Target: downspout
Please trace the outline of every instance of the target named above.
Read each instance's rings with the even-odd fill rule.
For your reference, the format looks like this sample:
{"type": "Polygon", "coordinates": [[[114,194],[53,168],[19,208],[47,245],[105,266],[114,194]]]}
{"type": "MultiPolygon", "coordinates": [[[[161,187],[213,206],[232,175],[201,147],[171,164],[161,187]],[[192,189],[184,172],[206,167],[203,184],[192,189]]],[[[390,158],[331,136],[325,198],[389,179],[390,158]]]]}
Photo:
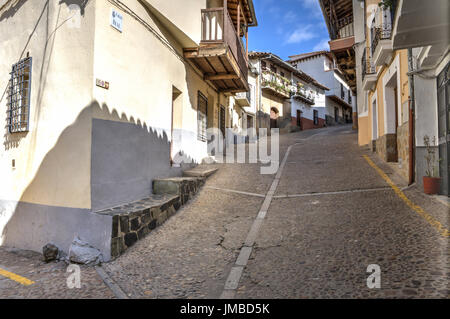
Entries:
{"type": "Polygon", "coordinates": [[[415,161],[416,163],[415,156],[415,99],[414,76],[412,73],[414,69],[413,62],[412,48],[408,48],[408,59],[409,97],[408,103],[409,105],[409,185],[412,185],[415,181],[415,161]]]}

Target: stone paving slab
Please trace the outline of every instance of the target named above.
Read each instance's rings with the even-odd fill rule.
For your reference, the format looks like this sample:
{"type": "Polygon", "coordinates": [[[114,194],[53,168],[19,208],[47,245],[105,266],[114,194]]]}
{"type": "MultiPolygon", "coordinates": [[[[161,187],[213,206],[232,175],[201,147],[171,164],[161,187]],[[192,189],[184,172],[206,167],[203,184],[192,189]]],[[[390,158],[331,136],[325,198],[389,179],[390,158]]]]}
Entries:
{"type": "Polygon", "coordinates": [[[419,216],[409,210],[407,206],[390,190],[369,194],[333,195],[296,199],[275,199],[258,236],[256,245],[237,291],[236,298],[450,298],[449,284],[450,268],[448,261],[448,240],[442,237],[419,216]],[[370,263],[380,265],[382,272],[381,278],[382,288],[371,290],[366,287],[367,267],[370,263]]]}

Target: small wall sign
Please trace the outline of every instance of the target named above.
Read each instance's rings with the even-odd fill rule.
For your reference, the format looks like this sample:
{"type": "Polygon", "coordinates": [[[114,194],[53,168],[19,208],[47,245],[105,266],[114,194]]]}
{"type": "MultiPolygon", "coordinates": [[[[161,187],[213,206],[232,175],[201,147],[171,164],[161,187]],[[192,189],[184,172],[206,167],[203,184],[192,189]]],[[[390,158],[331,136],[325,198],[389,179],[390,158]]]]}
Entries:
{"type": "Polygon", "coordinates": [[[110,23],[112,27],[121,32],[123,31],[123,18],[122,14],[115,10],[116,9],[111,9],[111,12],[110,23]]]}
{"type": "Polygon", "coordinates": [[[103,88],[108,90],[109,88],[109,82],[98,79],[96,79],[96,86],[103,88]]]}

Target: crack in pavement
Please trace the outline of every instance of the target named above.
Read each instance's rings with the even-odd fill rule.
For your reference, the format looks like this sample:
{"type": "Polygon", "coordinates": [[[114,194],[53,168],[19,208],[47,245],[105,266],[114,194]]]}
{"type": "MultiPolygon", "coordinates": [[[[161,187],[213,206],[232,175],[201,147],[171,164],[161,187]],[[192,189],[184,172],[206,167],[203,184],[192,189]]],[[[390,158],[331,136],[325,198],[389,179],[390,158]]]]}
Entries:
{"type": "Polygon", "coordinates": [[[393,190],[389,187],[379,187],[381,188],[363,189],[359,189],[347,190],[328,192],[315,192],[298,194],[294,194],[276,195],[272,197],[276,199],[283,198],[291,198],[304,197],[317,196],[336,195],[354,193],[371,192],[380,191],[393,190]]]}

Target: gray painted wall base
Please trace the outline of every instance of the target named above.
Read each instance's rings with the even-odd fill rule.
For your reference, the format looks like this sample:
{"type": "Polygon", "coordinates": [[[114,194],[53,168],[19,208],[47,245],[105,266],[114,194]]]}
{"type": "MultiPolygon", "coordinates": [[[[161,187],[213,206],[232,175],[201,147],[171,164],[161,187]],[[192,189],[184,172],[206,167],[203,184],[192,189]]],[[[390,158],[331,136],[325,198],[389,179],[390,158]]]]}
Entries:
{"type": "Polygon", "coordinates": [[[112,221],[111,216],[103,216],[93,213],[86,209],[42,205],[23,202],[0,200],[0,209],[5,215],[7,219],[6,223],[2,232],[3,241],[3,245],[17,248],[42,252],[42,248],[48,243],[52,243],[68,254],[71,243],[75,236],[79,236],[82,240],[87,242],[94,247],[100,250],[105,260],[109,260],[110,256],[111,225],[112,221]]]}

